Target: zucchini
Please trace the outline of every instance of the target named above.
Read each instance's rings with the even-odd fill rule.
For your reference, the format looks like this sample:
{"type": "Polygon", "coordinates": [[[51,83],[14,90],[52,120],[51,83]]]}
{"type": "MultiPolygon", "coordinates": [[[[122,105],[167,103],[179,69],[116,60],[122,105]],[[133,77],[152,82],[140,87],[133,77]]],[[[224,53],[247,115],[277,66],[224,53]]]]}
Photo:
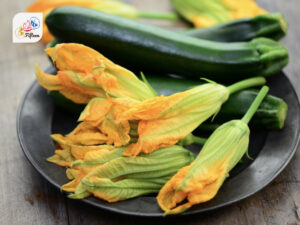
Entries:
{"type": "MultiPolygon", "coordinates": [[[[258,109],[250,123],[254,127],[260,129],[277,130],[283,128],[287,110],[287,104],[280,98],[268,94],[258,109]]],[[[214,123],[223,123],[233,119],[241,118],[247,111],[253,101],[258,94],[259,90],[244,90],[230,95],[228,101],[224,103],[220,111],[214,119],[214,123]]],[[[165,76],[166,77],[156,76],[147,76],[147,80],[159,95],[169,95],[186,90],[194,86],[201,84],[201,82],[196,82],[192,80],[188,80],[165,76]]],[[[83,109],[85,105],[78,105],[67,99],[57,91],[50,91],[50,94],[57,106],[68,112],[79,114],[83,109]]],[[[205,123],[200,128],[209,130],[217,128],[217,124],[205,123]]]]}
{"type": "MultiPolygon", "coordinates": [[[[260,128],[266,128],[272,130],[277,129],[281,129],[284,127],[284,123],[287,113],[287,105],[284,100],[277,97],[271,95],[267,95],[260,106],[249,124],[255,127],[260,128]]],[[[215,117],[214,122],[218,123],[222,123],[229,120],[241,118],[241,116],[245,114],[256,97],[259,91],[254,89],[243,90],[243,91],[232,94],[227,102],[224,103],[218,115],[215,117]]]]}
{"type": "Polygon", "coordinates": [[[197,79],[201,76],[218,81],[235,81],[254,76],[265,76],[273,74],[281,70],[288,62],[288,53],[284,46],[272,40],[264,38],[257,38],[249,42],[229,43],[214,42],[195,38],[131,20],[85,8],[72,6],[65,6],[54,9],[46,18],[46,23],[51,33],[56,37],[59,42],[72,42],[81,43],[91,47],[100,52],[115,62],[129,68],[136,68],[140,70],[148,70],[163,73],[172,73],[197,79]]]}
{"type": "Polygon", "coordinates": [[[281,13],[277,13],[275,14],[267,14],[261,15],[251,18],[246,18],[234,20],[223,24],[201,29],[191,29],[186,31],[180,32],[186,35],[208,40],[222,42],[235,42],[248,41],[258,37],[265,37],[273,39],[278,40],[285,36],[287,31],[288,25],[286,21],[281,13]]]}

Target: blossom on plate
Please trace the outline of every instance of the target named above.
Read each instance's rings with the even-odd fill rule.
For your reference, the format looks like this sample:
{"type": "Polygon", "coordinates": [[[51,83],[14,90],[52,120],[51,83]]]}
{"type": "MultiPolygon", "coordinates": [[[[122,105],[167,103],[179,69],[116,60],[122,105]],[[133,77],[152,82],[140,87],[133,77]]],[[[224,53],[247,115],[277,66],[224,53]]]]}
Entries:
{"type": "Polygon", "coordinates": [[[239,120],[235,120],[227,123],[218,128],[208,139],[200,153],[192,164],[179,170],[177,174],[170,179],[160,191],[157,198],[159,204],[166,214],[176,214],[185,211],[193,205],[207,201],[213,198],[217,193],[220,187],[223,183],[229,172],[238,162],[246,152],[248,148],[249,138],[249,134],[250,132],[247,124],[239,120]]]}
{"type": "Polygon", "coordinates": [[[188,166],[184,167],[178,171],[176,175],[169,180],[160,191],[157,197],[157,200],[162,210],[164,210],[166,214],[175,214],[180,213],[188,209],[192,206],[196,204],[208,201],[214,197],[228,175],[230,170],[238,163],[248,150],[250,130],[249,129],[248,124],[251,119],[268,92],[269,88],[264,86],[259,93],[245,115],[241,120],[233,120],[225,123],[214,131],[205,143],[201,151],[195,160],[188,166]]]}
{"type": "Polygon", "coordinates": [[[87,104],[92,97],[107,97],[107,95],[114,97],[125,97],[140,100],[144,100],[155,96],[152,89],[148,85],[141,81],[130,71],[120,66],[115,64],[93,49],[83,45],[70,43],[71,44],[59,44],[52,48],[46,49],[46,53],[50,56],[58,69],[57,76],[45,73],[36,65],[36,77],[41,86],[48,90],[56,90],[58,91],[67,98],[78,104],[87,104]]]}
{"type": "Polygon", "coordinates": [[[109,202],[115,202],[151,193],[157,193],[167,180],[173,175],[182,167],[191,163],[194,158],[193,154],[189,151],[180,146],[174,146],[160,149],[150,154],[141,154],[135,157],[127,157],[122,155],[125,148],[119,148],[110,152],[107,156],[101,156],[101,152],[96,153],[90,152],[89,154],[95,154],[87,160],[88,155],[87,154],[85,159],[73,163],[73,167],[79,166],[81,172],[83,168],[89,168],[88,173],[83,175],[82,173],[72,171],[70,177],[74,176],[75,180],[66,185],[62,188],[75,193],[68,196],[72,198],[78,199],[93,195],[109,202]],[[117,151],[114,158],[110,157],[117,151]]]}
{"type": "Polygon", "coordinates": [[[161,96],[152,98],[136,104],[128,110],[124,112],[116,119],[120,121],[126,121],[130,120],[139,121],[138,126],[138,141],[126,148],[125,155],[137,155],[141,152],[145,153],[149,153],[159,148],[173,145],[190,133],[203,122],[218,112],[221,106],[229,97],[229,90],[225,87],[221,85],[212,83],[208,83],[203,85],[198,86],[187,91],[171,95],[172,96],[161,96]]]}
{"type": "Polygon", "coordinates": [[[262,9],[256,4],[254,0],[171,0],[174,7],[184,18],[193,23],[195,27],[200,28],[209,27],[215,25],[224,23],[232,20],[249,17],[253,17],[259,15],[268,13],[262,9]]]}

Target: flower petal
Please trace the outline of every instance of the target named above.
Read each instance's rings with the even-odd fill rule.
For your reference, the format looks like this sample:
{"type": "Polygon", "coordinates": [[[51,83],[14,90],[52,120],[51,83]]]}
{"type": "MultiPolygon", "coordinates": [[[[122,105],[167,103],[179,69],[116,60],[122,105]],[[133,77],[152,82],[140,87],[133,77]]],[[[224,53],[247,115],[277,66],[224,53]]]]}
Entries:
{"type": "Polygon", "coordinates": [[[130,125],[128,121],[123,121],[119,123],[115,123],[117,122],[113,116],[113,112],[110,112],[105,118],[100,127],[101,132],[107,135],[108,141],[107,139],[107,144],[113,144],[117,147],[124,146],[129,143],[130,139],[129,133],[130,129],[130,125]]]}
{"type": "Polygon", "coordinates": [[[57,77],[59,78],[60,82],[64,88],[66,90],[70,90],[75,91],[81,94],[85,95],[89,98],[98,97],[106,97],[106,94],[104,90],[100,87],[96,86],[94,79],[92,74],[86,74],[78,72],[70,71],[58,71],[57,77]]]}
{"type": "Polygon", "coordinates": [[[116,99],[110,98],[106,99],[102,98],[93,98],[89,103],[81,114],[79,120],[99,128],[103,134],[107,136],[106,144],[113,144],[118,147],[123,146],[129,143],[130,139],[129,133],[130,131],[130,125],[129,121],[117,121],[117,119],[124,111],[129,109],[129,108],[137,103],[138,101],[127,98],[120,98],[116,99]]]}
{"type": "Polygon", "coordinates": [[[108,93],[112,96],[117,97],[126,97],[138,100],[144,100],[155,96],[151,89],[142,81],[137,78],[132,72],[116,64],[109,62],[110,63],[105,63],[104,68],[100,67],[95,67],[94,71],[95,77],[96,82],[108,93]]]}
{"type": "Polygon", "coordinates": [[[110,151],[114,149],[114,147],[110,145],[103,145],[87,146],[75,145],[71,145],[70,148],[71,153],[73,157],[77,160],[83,160],[88,152],[95,151],[110,150],[110,151]]]}
{"type": "Polygon", "coordinates": [[[55,134],[51,135],[51,138],[55,140],[56,142],[61,143],[65,145],[92,145],[105,144],[107,140],[107,136],[101,133],[99,129],[95,127],[89,125],[89,124],[82,122],[68,135],[64,136],[60,134],[55,134]]]}
{"type": "Polygon", "coordinates": [[[71,70],[76,72],[87,73],[92,73],[95,66],[103,65],[107,64],[111,64],[113,63],[95,50],[82,44],[69,43],[67,44],[59,44],[52,48],[46,50],[46,52],[52,59],[58,69],[63,71],[66,70],[71,70]]]}
{"type": "Polygon", "coordinates": [[[52,157],[47,158],[47,161],[54,163],[60,166],[67,167],[71,167],[72,163],[74,160],[74,159],[70,152],[70,149],[64,149],[62,150],[57,150],[55,151],[55,155],[51,156],[52,157]]]}
{"type": "Polygon", "coordinates": [[[185,98],[191,91],[189,91],[191,90],[183,92],[174,94],[170,96],[164,97],[166,96],[160,96],[151,98],[144,101],[138,104],[132,105],[132,107],[128,110],[124,112],[120,118],[120,120],[149,120],[154,119],[161,116],[162,113],[169,109],[173,107],[185,98]]]}
{"type": "Polygon", "coordinates": [[[59,91],[60,93],[61,94],[68,99],[77,104],[87,104],[89,101],[91,97],[92,96],[85,95],[80,93],[76,91],[63,89],[59,91]]]}
{"type": "Polygon", "coordinates": [[[129,179],[123,180],[116,182],[111,181],[110,179],[105,178],[101,178],[93,177],[95,178],[82,179],[82,181],[87,190],[94,195],[94,196],[109,202],[115,202],[124,200],[135,197],[152,193],[157,193],[161,187],[161,185],[154,183],[150,180],[139,180],[129,179]]]}
{"type": "Polygon", "coordinates": [[[78,120],[79,121],[84,121],[89,124],[96,127],[100,125],[104,120],[107,114],[111,111],[113,104],[113,103],[110,99],[102,98],[94,98],[89,101],[89,102],[82,113],[81,114],[78,120]]]}
{"type": "Polygon", "coordinates": [[[48,74],[42,71],[38,65],[35,65],[35,70],[36,78],[40,85],[46,89],[49,90],[58,90],[62,89],[62,85],[61,82],[58,77],[50,74],[48,74]]]}

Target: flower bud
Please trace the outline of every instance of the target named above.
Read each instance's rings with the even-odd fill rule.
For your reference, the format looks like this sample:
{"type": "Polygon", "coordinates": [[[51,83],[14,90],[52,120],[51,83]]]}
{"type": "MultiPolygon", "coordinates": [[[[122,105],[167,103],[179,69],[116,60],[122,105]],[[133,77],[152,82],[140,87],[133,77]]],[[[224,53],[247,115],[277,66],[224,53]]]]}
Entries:
{"type": "Polygon", "coordinates": [[[139,120],[138,129],[139,138],[136,144],[132,144],[125,150],[125,155],[138,155],[140,152],[149,153],[159,148],[173,145],[190,133],[203,122],[218,112],[221,106],[229,97],[229,90],[222,85],[210,83],[198,86],[187,91],[171,95],[166,97],[164,96],[155,97],[136,104],[131,108],[120,115],[119,120],[139,120]]]}
{"type": "Polygon", "coordinates": [[[137,100],[143,100],[156,96],[148,85],[141,81],[130,71],[120,66],[115,64],[93,49],[83,45],[71,43],[69,44],[59,44],[52,48],[46,49],[46,52],[52,59],[59,71],[56,76],[44,73],[37,65],[36,68],[36,77],[41,86],[42,86],[48,90],[56,90],[72,101],[79,104],[87,104],[92,97],[105,97],[108,95],[114,97],[125,97],[137,100]]]}
{"type": "Polygon", "coordinates": [[[165,185],[160,191],[157,198],[159,204],[166,214],[173,214],[183,212],[195,204],[208,201],[214,197],[223,183],[229,172],[239,161],[246,152],[248,148],[250,131],[246,123],[240,120],[234,120],[220,126],[209,138],[206,142],[203,148],[193,163],[188,166],[183,168],[169,181],[165,185]]]}

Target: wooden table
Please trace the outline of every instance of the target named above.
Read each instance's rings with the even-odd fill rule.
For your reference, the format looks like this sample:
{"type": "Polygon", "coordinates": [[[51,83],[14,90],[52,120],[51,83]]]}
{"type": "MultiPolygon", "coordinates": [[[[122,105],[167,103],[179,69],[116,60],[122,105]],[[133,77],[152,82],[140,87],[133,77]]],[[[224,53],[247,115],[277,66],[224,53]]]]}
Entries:
{"type": "MultiPolygon", "coordinates": [[[[287,224],[300,224],[300,153],[299,149],[285,170],[269,185],[261,191],[249,198],[238,203],[207,214],[195,216],[188,218],[172,220],[152,220],[121,216],[96,209],[65,198],[59,191],[54,188],[35,171],[24,156],[18,142],[16,132],[16,113],[18,105],[25,91],[34,78],[34,63],[38,63],[43,68],[49,67],[49,61],[43,52],[44,46],[40,44],[12,44],[11,35],[12,18],[15,13],[23,11],[33,0],[2,0],[0,12],[1,43],[0,64],[1,71],[0,78],[0,149],[0,225],[20,224],[24,225],[35,224],[117,224],[152,224],[156,223],[163,224],[224,224],[228,225],[241,224],[257,225],[264,224],[280,225],[287,224]]],[[[281,42],[288,48],[290,55],[290,63],[284,70],[292,82],[299,96],[300,92],[300,79],[298,75],[300,68],[300,46],[299,42],[300,34],[299,24],[300,20],[300,0],[259,0],[260,5],[271,12],[283,12],[290,26],[288,36],[281,42]]],[[[143,10],[170,11],[171,7],[167,0],[130,0],[134,5],[143,10]]],[[[152,23],[166,27],[176,27],[178,23],[156,21],[152,23]]]]}

